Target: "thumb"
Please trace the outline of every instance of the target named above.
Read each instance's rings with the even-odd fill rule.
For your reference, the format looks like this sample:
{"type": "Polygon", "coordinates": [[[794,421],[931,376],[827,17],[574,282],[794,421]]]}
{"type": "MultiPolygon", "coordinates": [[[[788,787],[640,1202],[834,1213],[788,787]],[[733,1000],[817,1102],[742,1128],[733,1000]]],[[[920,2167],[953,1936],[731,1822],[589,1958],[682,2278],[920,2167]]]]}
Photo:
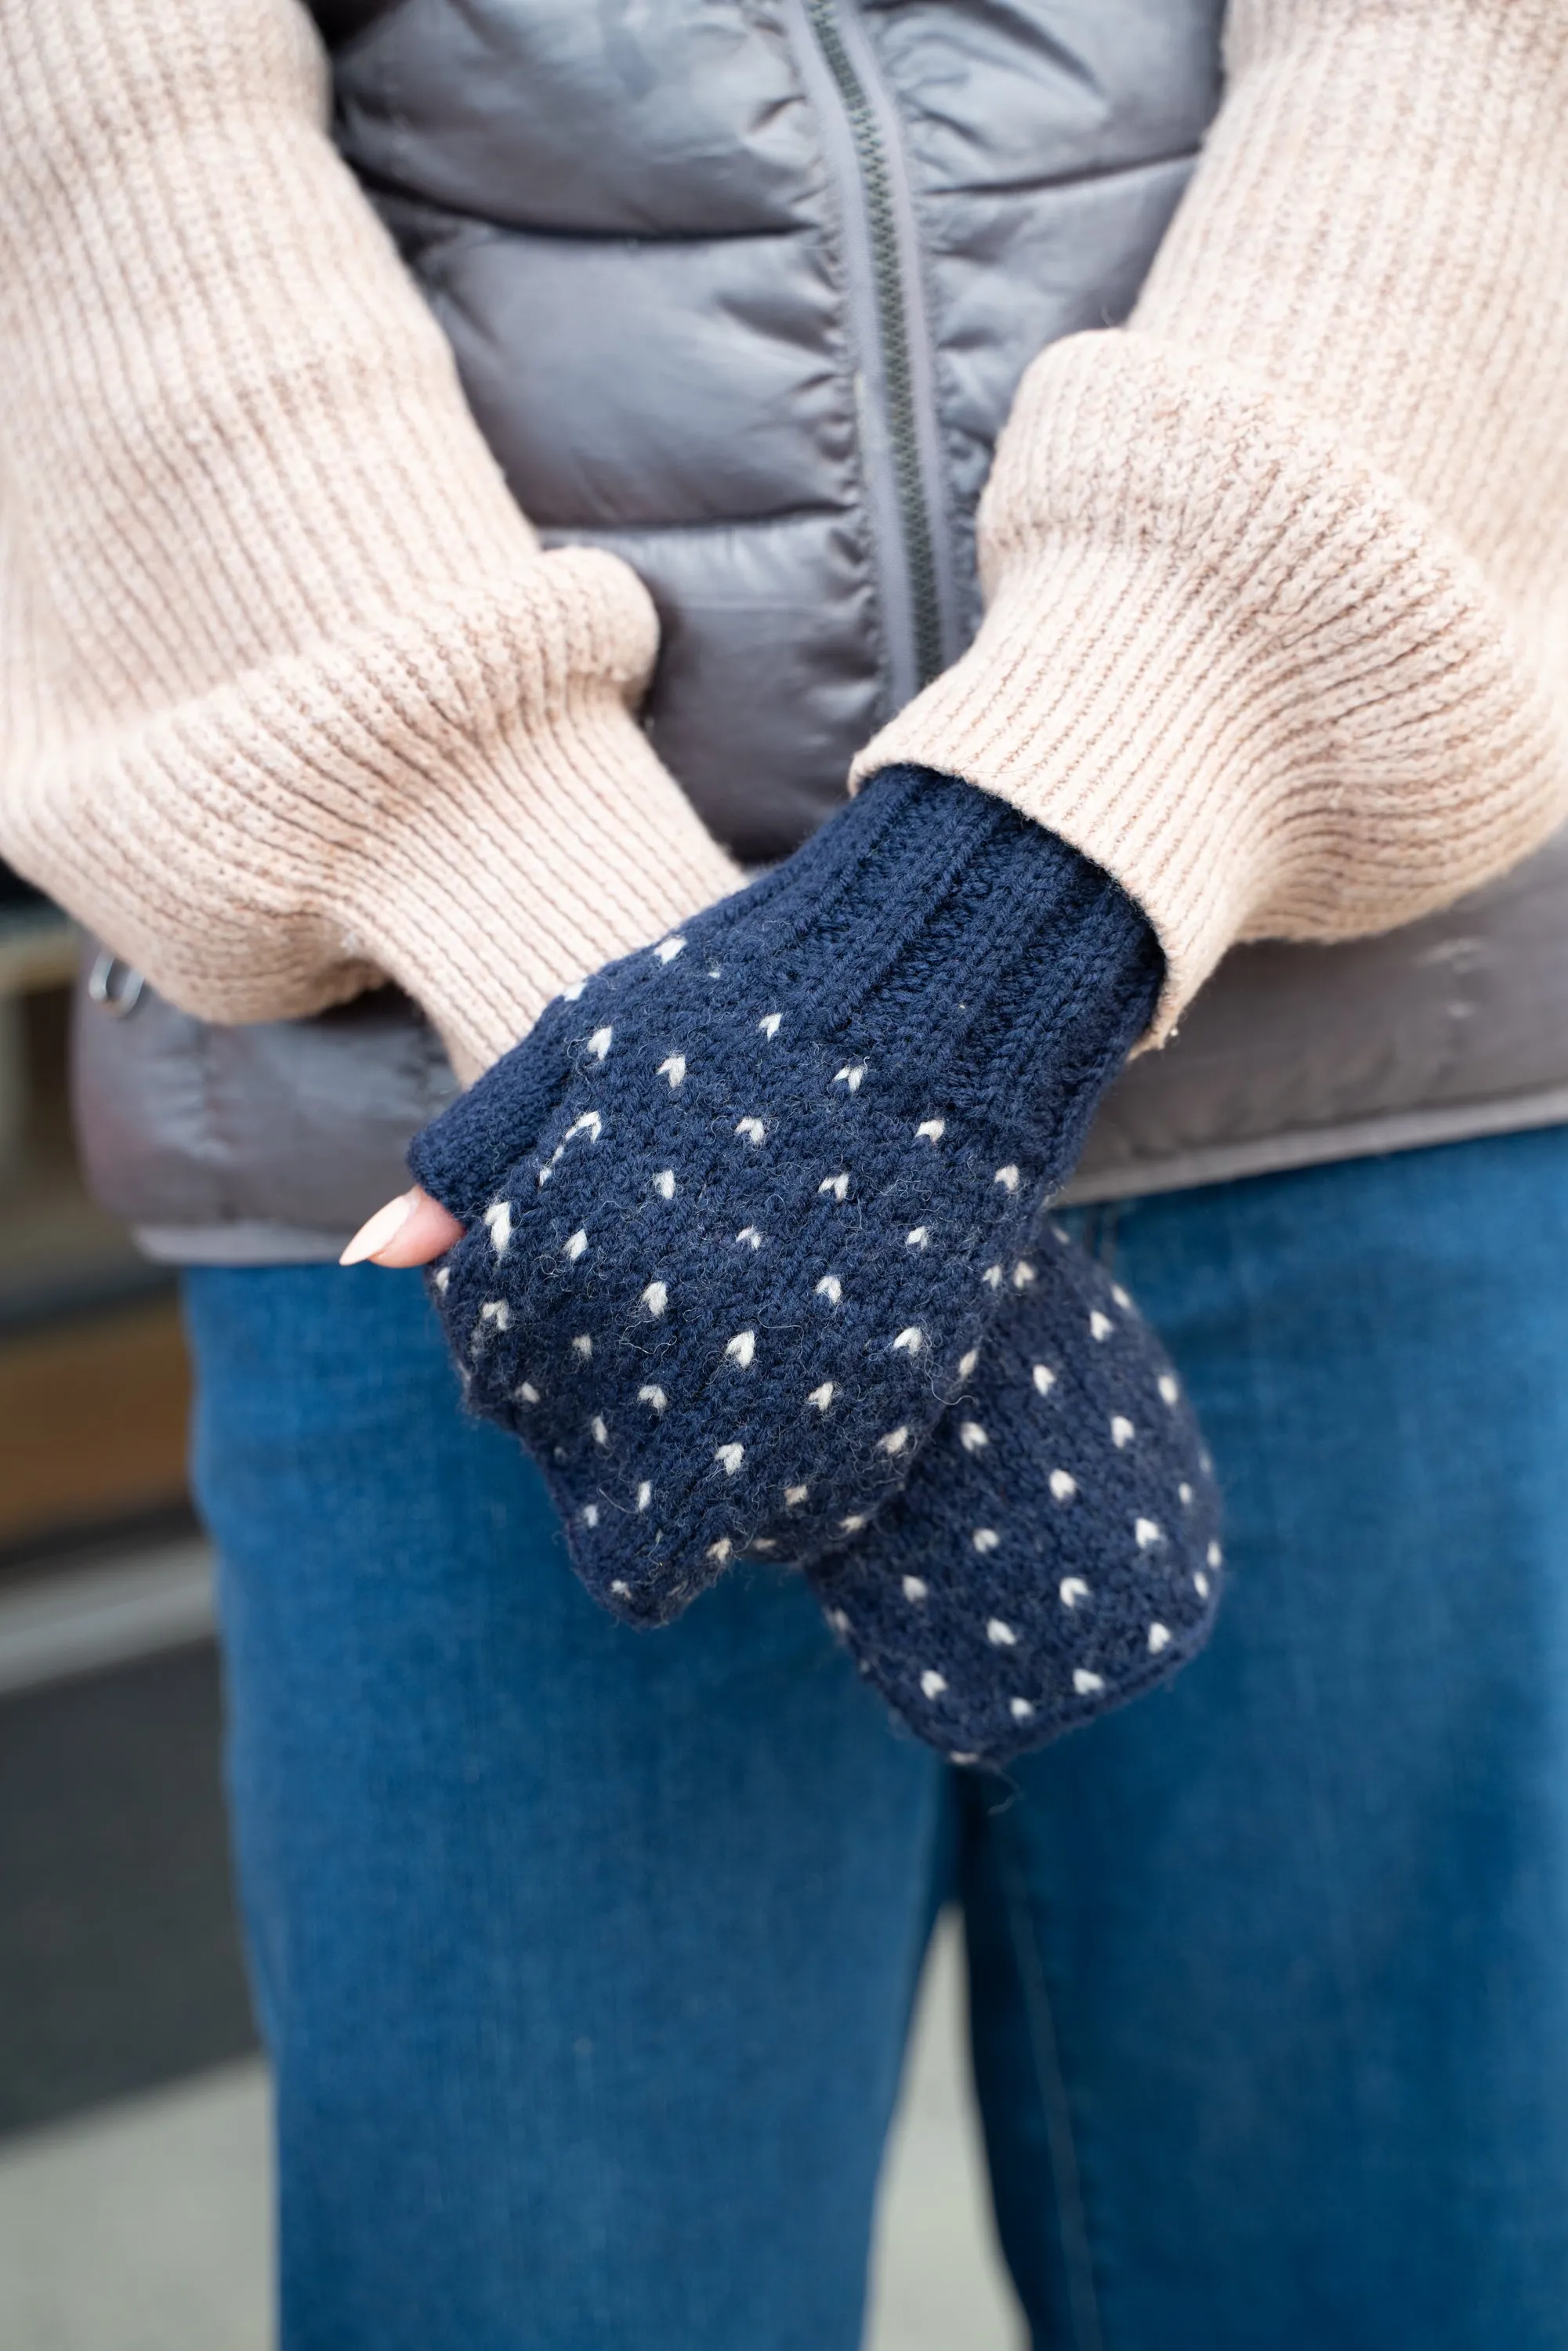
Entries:
{"type": "Polygon", "coordinates": [[[345,1268],[368,1260],[387,1268],[405,1268],[425,1264],[444,1252],[462,1237],[464,1228],[459,1221],[417,1185],[377,1211],[353,1237],[339,1260],[345,1268]]]}

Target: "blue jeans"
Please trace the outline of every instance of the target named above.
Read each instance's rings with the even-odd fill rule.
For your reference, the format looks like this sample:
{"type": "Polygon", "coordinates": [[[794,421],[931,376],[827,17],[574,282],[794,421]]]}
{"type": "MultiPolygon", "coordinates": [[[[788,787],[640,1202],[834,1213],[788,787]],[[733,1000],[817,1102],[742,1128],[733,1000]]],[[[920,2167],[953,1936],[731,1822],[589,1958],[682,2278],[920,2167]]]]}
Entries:
{"type": "Polygon", "coordinates": [[[234,1815],[255,1986],[278,2080],[284,2344],[300,2351],[854,2351],[873,2192],[917,1971],[936,1910],[960,1897],[971,1950],[976,2061],[1003,2241],[1040,2351],[1563,2351],[1568,2317],[1568,1130],[1337,1165],[1135,1203],[1086,1219],[1166,1337],[1203,1414],[1228,1492],[1231,1585],[1213,1647],[1172,1687],[1018,1768],[1014,1794],[896,1737],[787,1573],[737,1573],[669,1631],[637,1634],[598,1614],[570,1576],[537,1476],[497,1432],[465,1421],[417,1278],[319,1269],[193,1272],[186,1292],[199,1371],[197,1481],[222,1550],[234,1815]]]}

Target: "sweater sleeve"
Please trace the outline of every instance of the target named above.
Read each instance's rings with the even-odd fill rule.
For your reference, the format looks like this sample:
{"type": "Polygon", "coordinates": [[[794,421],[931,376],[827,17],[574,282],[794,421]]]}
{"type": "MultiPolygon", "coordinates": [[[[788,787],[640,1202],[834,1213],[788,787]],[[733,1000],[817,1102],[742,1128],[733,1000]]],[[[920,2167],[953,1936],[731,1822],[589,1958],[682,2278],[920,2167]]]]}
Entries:
{"type": "Polygon", "coordinates": [[[1024,378],[981,508],[987,616],[972,650],[877,737],[855,772],[908,760],[954,772],[1012,801],[1111,871],[1150,915],[1168,956],[1161,1035],[1233,941],[1263,936],[1324,941],[1394,926],[1454,899],[1530,852],[1568,817],[1568,14],[1558,0],[1235,0],[1228,24],[1227,95],[1190,186],[1126,328],[1071,338],[1041,353],[1024,378]]]}
{"type": "Polygon", "coordinates": [[[632,714],[657,645],[652,602],[628,567],[597,550],[541,554],[467,412],[445,343],[326,132],[327,79],[316,35],[293,0],[0,0],[0,850],[190,1011],[226,1021],[307,1014],[390,976],[423,1003],[468,1074],[497,1057],[566,981],[659,934],[735,886],[738,877],[654,757],[632,714]]]}

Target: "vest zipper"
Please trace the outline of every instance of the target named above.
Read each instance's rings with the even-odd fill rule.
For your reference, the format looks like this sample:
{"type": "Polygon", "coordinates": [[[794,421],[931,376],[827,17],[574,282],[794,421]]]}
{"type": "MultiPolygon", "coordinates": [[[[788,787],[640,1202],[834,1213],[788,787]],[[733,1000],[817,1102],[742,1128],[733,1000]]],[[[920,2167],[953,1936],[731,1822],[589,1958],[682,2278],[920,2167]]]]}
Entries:
{"type": "Polygon", "coordinates": [[[891,480],[907,598],[907,654],[893,663],[894,700],[901,703],[936,675],[956,651],[950,601],[951,564],[939,559],[938,540],[946,553],[946,518],[938,426],[929,381],[917,227],[892,102],[877,84],[876,58],[863,29],[845,14],[839,0],[804,0],[804,8],[846,128],[862,217],[866,263],[879,357],[880,424],[891,480]]]}

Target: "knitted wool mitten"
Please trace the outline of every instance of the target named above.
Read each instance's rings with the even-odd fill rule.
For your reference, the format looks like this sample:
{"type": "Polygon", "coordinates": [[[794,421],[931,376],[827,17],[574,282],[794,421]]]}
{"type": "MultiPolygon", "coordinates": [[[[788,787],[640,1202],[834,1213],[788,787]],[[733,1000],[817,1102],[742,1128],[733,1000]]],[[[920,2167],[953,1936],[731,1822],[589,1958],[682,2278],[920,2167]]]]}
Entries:
{"type": "Polygon", "coordinates": [[[822,1557],[806,1570],[827,1614],[867,1677],[910,1729],[961,1763],[998,1763],[1092,1719],[1166,1677],[1200,1648],[1210,1631],[1221,1579],[1218,1495],[1197,1424],[1167,1358],[1125,1292],[1058,1228],[1046,1227],[1030,1245],[1025,1281],[998,1317],[972,1378],[918,1456],[904,1489],[848,1549],[822,1557]]]}
{"type": "Polygon", "coordinates": [[[563,1515],[579,1573],[614,1613],[642,1624],[664,1622],[759,1538],[801,1564],[855,1534],[898,1488],[998,1312],[1040,1205],[1073,1165],[1094,1104],[1151,1015],[1164,965],[1147,922],[1108,875],[998,800],[947,777],[887,770],[787,863],[660,944],[599,972],[417,1139],[409,1158],[417,1179],[469,1228],[434,1278],[471,1408],[517,1432],[541,1464],[563,1515]]]}

